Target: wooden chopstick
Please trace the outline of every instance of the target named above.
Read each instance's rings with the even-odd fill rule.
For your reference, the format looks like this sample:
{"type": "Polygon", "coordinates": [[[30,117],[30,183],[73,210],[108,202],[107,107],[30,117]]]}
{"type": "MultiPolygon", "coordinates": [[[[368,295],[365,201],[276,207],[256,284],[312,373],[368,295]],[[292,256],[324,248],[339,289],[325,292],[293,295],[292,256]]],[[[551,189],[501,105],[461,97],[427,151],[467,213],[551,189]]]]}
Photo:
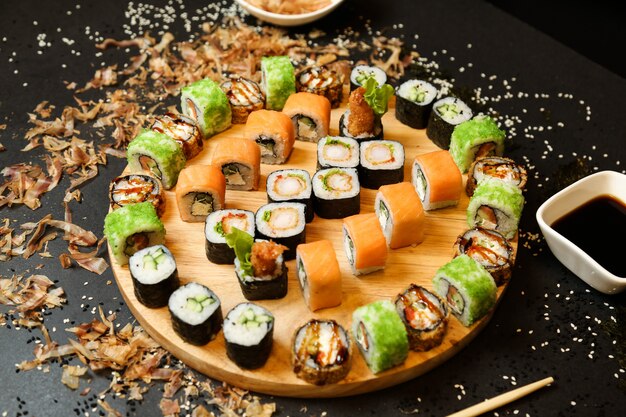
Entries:
{"type": "Polygon", "coordinates": [[[502,394],[455,413],[451,414],[446,417],[471,417],[478,416],[484,413],[495,409],[518,399],[554,382],[554,377],[548,377],[543,379],[502,394]]]}

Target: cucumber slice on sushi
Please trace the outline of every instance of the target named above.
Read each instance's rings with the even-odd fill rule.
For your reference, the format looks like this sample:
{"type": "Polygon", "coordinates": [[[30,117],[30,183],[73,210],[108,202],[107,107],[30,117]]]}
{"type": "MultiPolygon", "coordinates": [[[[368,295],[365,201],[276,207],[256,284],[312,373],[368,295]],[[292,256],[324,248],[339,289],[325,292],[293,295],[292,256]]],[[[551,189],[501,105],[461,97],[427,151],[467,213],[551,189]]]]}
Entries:
{"type": "Polygon", "coordinates": [[[166,306],[172,292],[178,288],[179,283],[176,263],[172,254],[164,245],[155,245],[138,251],[129,258],[129,268],[133,284],[134,292],[137,299],[144,305],[151,308],[157,308],[166,306]]]}
{"type": "Polygon", "coordinates": [[[215,293],[203,285],[192,282],[178,288],[173,292],[168,301],[168,307],[170,314],[173,328],[178,335],[186,342],[195,345],[201,346],[206,344],[215,338],[222,326],[223,320],[220,300],[215,293]]]}
{"type": "Polygon", "coordinates": [[[224,321],[223,327],[227,356],[240,367],[246,369],[256,369],[262,367],[269,357],[273,344],[274,318],[270,311],[256,304],[245,302],[237,305],[228,312],[224,321]]]}

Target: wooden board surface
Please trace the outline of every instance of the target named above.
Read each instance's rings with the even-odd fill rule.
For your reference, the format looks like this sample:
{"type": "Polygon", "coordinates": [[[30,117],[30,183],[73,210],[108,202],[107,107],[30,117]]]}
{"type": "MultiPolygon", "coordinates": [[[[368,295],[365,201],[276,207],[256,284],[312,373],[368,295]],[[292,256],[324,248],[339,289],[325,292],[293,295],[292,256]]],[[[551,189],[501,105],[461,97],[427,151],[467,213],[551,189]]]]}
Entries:
{"type": "MultiPolygon", "coordinates": [[[[198,347],[183,342],[173,330],[167,308],[148,309],[136,300],[128,267],[113,263],[112,267],[119,287],[130,309],[147,332],[165,348],[188,365],[211,377],[240,387],[267,394],[296,397],[332,397],[352,395],[382,389],[416,377],[443,363],[470,342],[487,323],[493,313],[466,329],[451,315],[446,337],[441,345],[427,352],[410,352],[405,364],[375,375],[370,372],[357,347],[353,344],[351,372],[339,383],[320,387],[309,384],[295,377],[291,364],[291,342],[295,330],[311,318],[334,319],[346,329],[350,328],[352,312],[359,306],[380,299],[392,300],[412,282],[432,289],[431,280],[437,269],[452,258],[452,248],[457,236],[467,229],[466,216],[468,197],[463,195],[458,206],[427,212],[426,237],[422,245],[390,250],[385,270],[358,277],[352,275],[342,244],[341,221],[316,218],[306,226],[306,242],[324,239],[332,240],[342,272],[342,305],[312,313],[306,306],[295,273],[295,261],[286,262],[289,269],[288,295],[283,299],[256,301],[275,315],[274,346],[265,367],[251,371],[241,369],[226,357],[223,332],[206,346],[198,347]]],[[[224,315],[237,304],[245,301],[232,266],[212,264],[205,256],[204,223],[185,223],[180,220],[173,189],[167,192],[166,210],[162,219],[166,228],[166,244],[176,258],[181,284],[192,281],[206,285],[220,297],[224,315]]],[[[314,174],[316,163],[316,144],[298,141],[286,165],[263,165],[259,191],[247,192],[226,190],[226,207],[253,210],[266,203],[265,182],[268,174],[277,169],[302,168],[314,174]]],[[[405,147],[405,181],[410,181],[411,163],[416,155],[439,149],[426,137],[425,130],[411,129],[397,121],[392,107],[383,118],[385,139],[400,141],[405,147]]],[[[361,213],[372,212],[376,190],[361,189],[361,213]]],[[[205,142],[204,151],[187,164],[209,164],[214,142],[212,138],[205,142]]],[[[243,137],[243,125],[236,125],[215,137],[243,137]]],[[[338,134],[338,120],[344,109],[334,109],[331,120],[331,134],[338,134]]],[[[498,302],[505,288],[500,286],[498,293],[498,302]]]]}

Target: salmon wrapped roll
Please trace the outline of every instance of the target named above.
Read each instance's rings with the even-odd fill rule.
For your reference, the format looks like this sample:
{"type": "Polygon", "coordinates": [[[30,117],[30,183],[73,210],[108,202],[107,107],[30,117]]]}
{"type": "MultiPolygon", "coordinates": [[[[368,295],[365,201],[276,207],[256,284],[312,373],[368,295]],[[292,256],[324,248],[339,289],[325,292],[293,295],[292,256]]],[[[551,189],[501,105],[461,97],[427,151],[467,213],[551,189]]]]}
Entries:
{"type": "Polygon", "coordinates": [[[375,213],[368,213],[355,215],[348,217],[343,220],[343,232],[345,252],[354,275],[358,275],[367,274],[384,268],[387,260],[387,246],[385,238],[375,213]]]}
{"type": "Polygon", "coordinates": [[[296,139],[316,143],[322,138],[328,135],[330,120],[331,105],[329,100],[323,96],[308,92],[300,92],[289,96],[282,111],[291,119],[294,128],[296,139]]]}
{"type": "Polygon", "coordinates": [[[180,216],[183,221],[188,222],[204,222],[207,216],[215,210],[220,210],[225,207],[225,191],[226,183],[225,178],[220,168],[209,165],[193,165],[185,168],[181,171],[176,189],[176,198],[180,216]]]}
{"type": "Polygon", "coordinates": [[[419,196],[425,211],[456,205],[457,204],[463,190],[462,176],[460,171],[448,151],[444,150],[440,150],[416,156],[412,168],[412,182],[419,196]]]}
{"type": "Polygon", "coordinates": [[[260,176],[261,151],[256,143],[244,138],[222,138],[217,141],[212,157],[211,165],[219,167],[224,175],[226,182],[226,189],[233,190],[257,190],[260,176]]]}
{"type": "Polygon", "coordinates": [[[251,113],[248,117],[245,128],[245,137],[257,144],[260,150],[260,154],[261,162],[267,164],[282,164],[286,162],[293,148],[295,142],[293,125],[289,117],[281,112],[270,110],[258,110],[251,113]]]}
{"type": "Polygon", "coordinates": [[[341,296],[342,286],[341,273],[334,249],[330,240],[321,240],[310,243],[297,245],[296,256],[297,275],[305,301],[310,310],[314,311],[325,308],[334,307],[340,305],[342,300],[341,296]]]}
{"type": "Polygon", "coordinates": [[[426,220],[422,204],[413,186],[407,182],[381,186],[377,194],[374,206],[376,214],[381,225],[386,240],[389,247],[393,249],[421,243],[424,240],[426,220]]]}

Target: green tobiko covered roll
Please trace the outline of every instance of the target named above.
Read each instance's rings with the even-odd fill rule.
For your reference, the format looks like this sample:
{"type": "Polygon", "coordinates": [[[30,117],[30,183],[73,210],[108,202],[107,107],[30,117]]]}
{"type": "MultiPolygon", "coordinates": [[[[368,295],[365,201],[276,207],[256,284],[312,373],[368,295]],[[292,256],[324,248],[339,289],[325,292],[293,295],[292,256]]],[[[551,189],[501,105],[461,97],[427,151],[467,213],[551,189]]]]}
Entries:
{"type": "Polygon", "coordinates": [[[499,128],[495,121],[489,116],[482,115],[475,117],[456,126],[451,136],[449,151],[462,173],[466,173],[474,160],[481,157],[492,156],[502,156],[504,149],[505,132],[499,128]]]}
{"type": "Polygon", "coordinates": [[[272,57],[263,57],[261,62],[262,80],[262,87],[266,96],[266,109],[273,110],[281,111],[288,97],[296,92],[295,70],[288,56],[274,56],[272,57]]]}
{"type": "Polygon", "coordinates": [[[516,234],[524,205],[525,200],[521,190],[516,186],[505,183],[497,179],[491,178],[487,178],[479,182],[469,202],[467,212],[467,221],[470,228],[478,226],[488,229],[495,230],[499,232],[508,239],[512,239],[516,234]]]}
{"type": "Polygon", "coordinates": [[[225,130],[231,126],[232,116],[232,112],[229,100],[219,84],[209,79],[201,79],[181,89],[181,106],[183,113],[196,120],[202,132],[205,139],[225,130]]]}
{"type": "Polygon", "coordinates": [[[156,210],[150,202],[143,202],[124,206],[107,214],[104,224],[104,233],[107,238],[109,244],[115,261],[120,265],[124,265],[128,263],[129,257],[138,251],[147,247],[163,243],[165,238],[165,227],[157,215],[156,210]]]}
{"type": "Polygon", "coordinates": [[[186,161],[182,148],[175,140],[165,134],[150,130],[144,130],[129,143],[127,150],[127,155],[128,167],[132,173],[140,172],[144,170],[152,172],[162,183],[165,189],[170,189],[176,184],[180,171],[184,168],[186,161]]]}

